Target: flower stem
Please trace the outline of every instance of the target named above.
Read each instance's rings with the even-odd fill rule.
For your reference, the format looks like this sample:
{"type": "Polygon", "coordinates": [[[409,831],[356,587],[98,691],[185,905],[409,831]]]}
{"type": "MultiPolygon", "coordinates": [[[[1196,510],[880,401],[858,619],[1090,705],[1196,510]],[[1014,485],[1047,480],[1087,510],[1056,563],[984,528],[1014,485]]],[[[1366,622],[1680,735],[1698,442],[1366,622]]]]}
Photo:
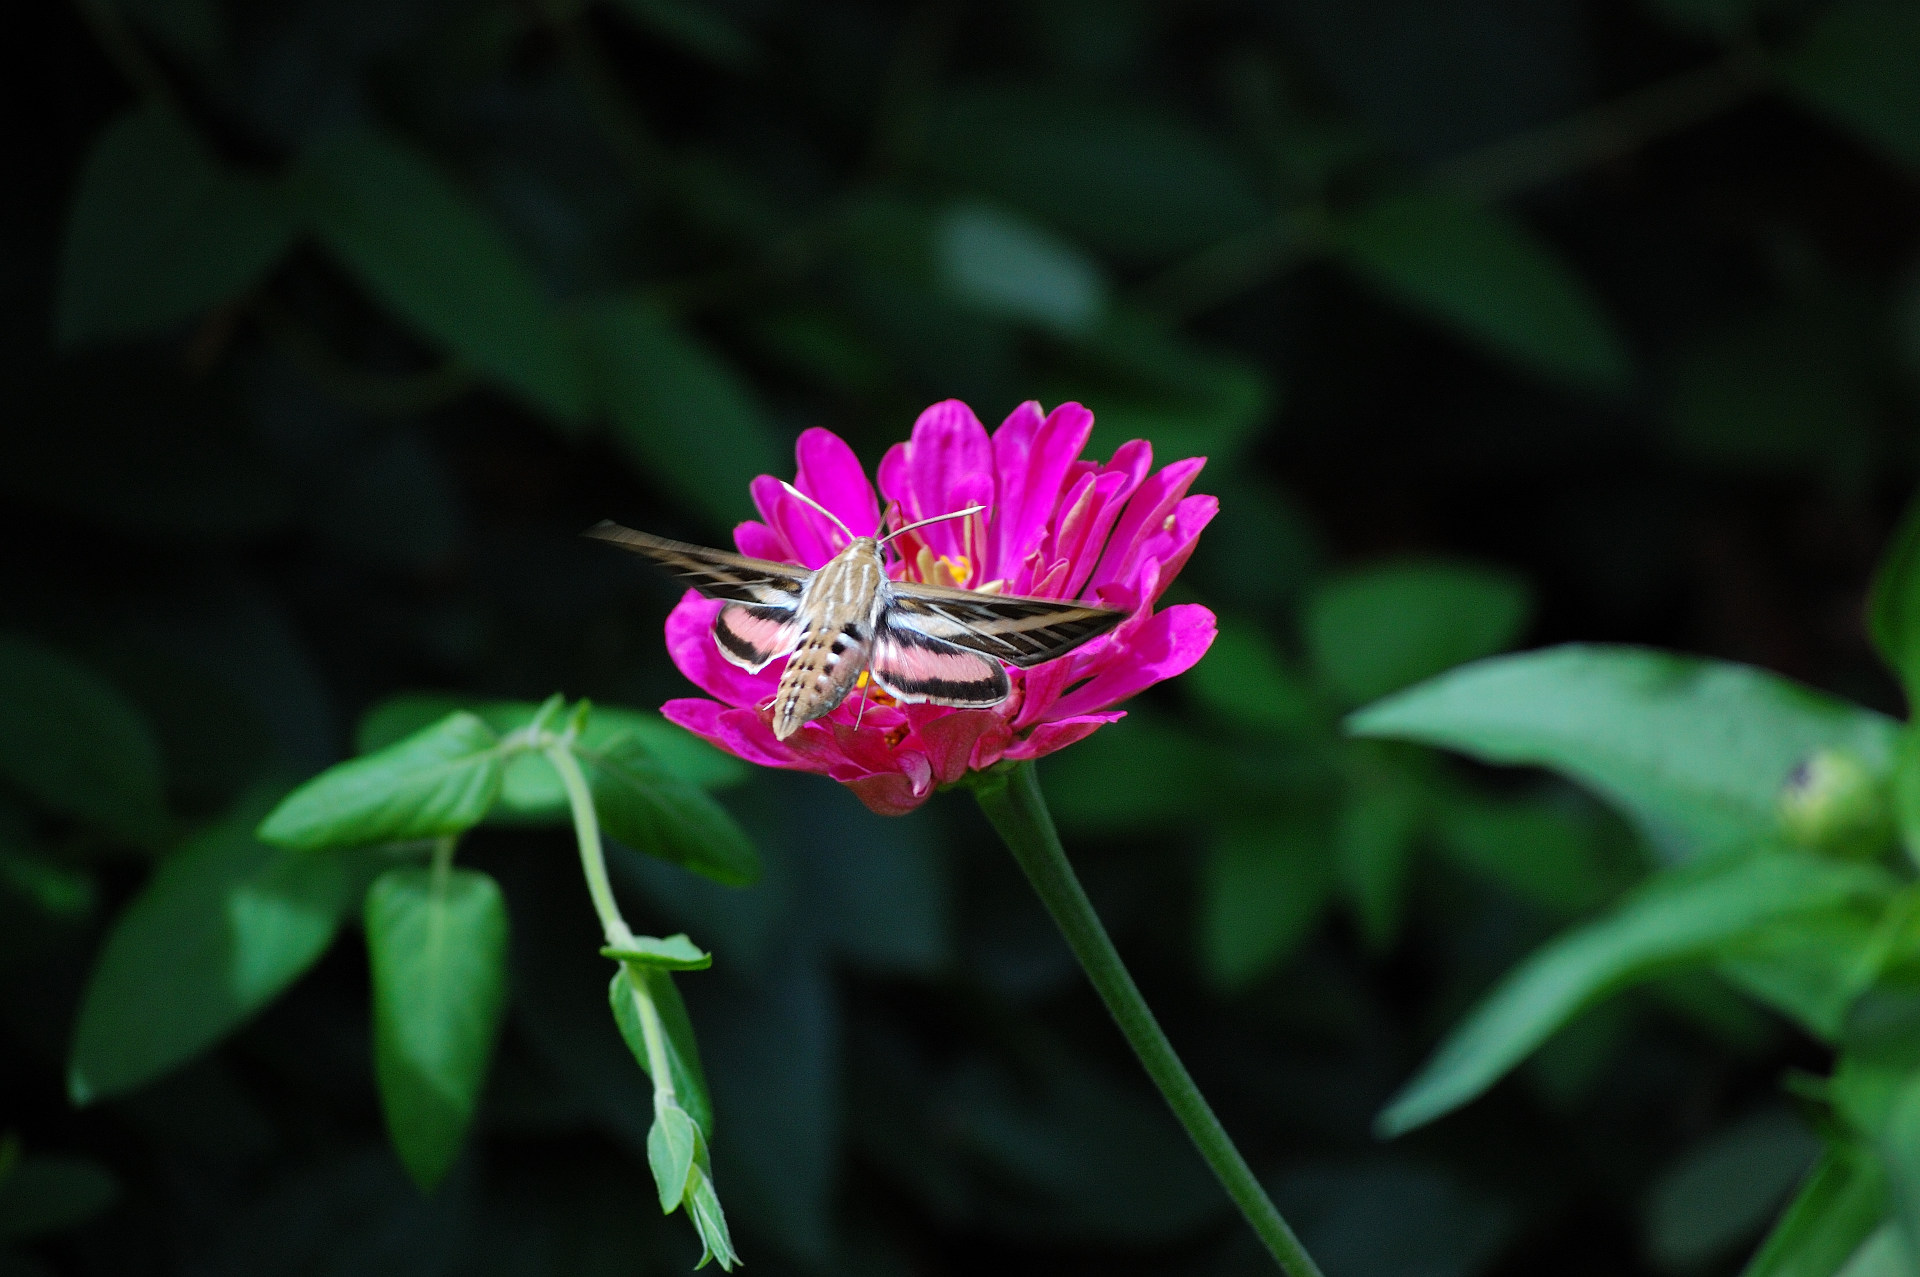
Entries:
{"type": "Polygon", "coordinates": [[[972,785],[976,800],[1028,877],[1143,1066],[1231,1198],[1288,1277],[1321,1277],[1321,1272],[1266,1193],[1198,1089],[1139,992],[1066,857],[1031,762],[1023,762],[1004,772],[977,774],[972,785]]]}

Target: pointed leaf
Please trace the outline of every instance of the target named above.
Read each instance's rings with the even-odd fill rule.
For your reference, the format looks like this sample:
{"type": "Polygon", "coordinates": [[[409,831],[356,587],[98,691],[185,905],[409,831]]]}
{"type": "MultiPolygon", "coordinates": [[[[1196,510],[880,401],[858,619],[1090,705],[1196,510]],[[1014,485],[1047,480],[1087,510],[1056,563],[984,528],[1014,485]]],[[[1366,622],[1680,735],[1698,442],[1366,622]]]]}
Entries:
{"type": "Polygon", "coordinates": [[[259,837],[276,845],[310,850],[439,837],[463,832],[484,818],[498,792],[503,768],[498,736],[478,716],[459,711],[380,752],[334,766],[295,790],[260,824],[259,837]]]}
{"type": "Polygon", "coordinates": [[[1404,1133],[1475,1099],[1591,1002],[1658,974],[1707,959],[1718,950],[1783,917],[1830,908],[1851,899],[1876,897],[1888,890],[1889,878],[1874,868],[1822,860],[1796,853],[1779,852],[1668,871],[1607,917],[1563,935],[1528,958],[1485,997],[1381,1115],[1376,1126],[1386,1136],[1404,1133]]]}
{"type": "MultiPolygon", "coordinates": [[[[711,791],[742,783],[748,775],[748,766],[653,712],[595,703],[581,739],[596,748],[625,733],[637,738],[660,764],[686,782],[711,791]]],[[[503,737],[530,724],[540,706],[525,701],[483,701],[443,694],[407,693],[383,701],[363,717],[356,733],[356,746],[363,754],[382,749],[462,708],[478,716],[503,737]]],[[[564,788],[549,762],[531,752],[507,760],[497,805],[488,819],[532,823],[567,823],[569,810],[564,788]]]]}
{"type": "Polygon", "coordinates": [[[676,1099],[709,1139],[713,1131],[713,1108],[691,1025],[683,1003],[669,973],[656,967],[623,963],[610,984],[609,997],[616,1024],[643,1071],[652,1076],[639,1001],[642,988],[651,997],[666,1034],[667,1057],[676,1099]]]}
{"type": "Polygon", "coordinates": [[[1334,866],[1324,835],[1307,828],[1285,827],[1277,829],[1239,828],[1222,834],[1203,860],[1200,884],[1200,966],[1208,981],[1219,990],[1241,991],[1281,965],[1309,938],[1322,913],[1331,890],[1334,866]]]}
{"type": "Polygon", "coordinates": [[[618,733],[597,746],[582,740],[573,746],[589,780],[603,829],[609,836],[633,848],[683,866],[727,885],[748,885],[758,878],[761,866],[753,844],[725,809],[709,796],[662,766],[638,736],[618,733]]]}
{"type": "Polygon", "coordinates": [[[134,843],[152,843],[165,827],[160,754],[149,729],[139,712],[111,685],[87,667],[40,643],[0,634],[0,777],[51,810],[73,817],[134,843]]]}
{"type": "Polygon", "coordinates": [[[117,919],[97,959],[81,1004],[69,1068],[69,1090],[76,1104],[127,1092],[182,1064],[224,1037],[273,1000],[326,951],[352,902],[349,868],[342,859],[271,847],[254,838],[256,805],[201,833],[163,861],[145,888],[117,919]]]}
{"type": "Polygon", "coordinates": [[[295,226],[284,199],[273,186],[224,169],[177,116],[160,106],[148,105],[129,110],[104,129],[88,155],[68,223],[58,293],[56,328],[61,341],[70,343],[145,335],[188,320],[252,288],[290,246],[295,226]]]}
{"type": "Polygon", "coordinates": [[[690,506],[729,526],[748,511],[743,496],[750,480],[760,474],[778,472],[784,463],[779,441],[758,399],[736,371],[660,308],[636,299],[599,306],[586,320],[602,393],[613,418],[615,440],[645,472],[663,482],[690,506]]]}
{"type": "Polygon", "coordinates": [[[1873,1232],[1885,1215],[1885,1183],[1877,1159],[1849,1145],[1831,1145],[1803,1182],[1797,1194],[1744,1271],[1743,1277],[1833,1277],[1873,1232]]]}
{"type": "Polygon", "coordinates": [[[1881,775],[1889,769],[1896,728],[1888,718],[1753,668],[1636,648],[1570,645],[1474,663],[1399,693],[1350,716],[1347,727],[1359,735],[1413,740],[1459,750],[1487,762],[1547,766],[1589,786],[1636,817],[1663,850],[1682,856],[1770,834],[1777,828],[1778,787],[1796,764],[1822,745],[1851,752],[1881,775]]]}
{"type": "Polygon", "coordinates": [[[702,1170],[695,1169],[687,1196],[688,1209],[703,1244],[703,1256],[697,1267],[702,1266],[711,1258],[724,1271],[730,1271],[741,1262],[733,1246],[725,1216],[709,1175],[702,1170]]]}
{"type": "Polygon", "coordinates": [[[660,1096],[656,1101],[656,1116],[647,1141],[648,1161],[656,1183],[663,1213],[671,1213],[679,1207],[687,1192],[699,1136],[692,1118],[673,1100],[660,1096]]]}
{"type": "Polygon", "coordinates": [[[1802,1180],[1822,1148],[1819,1141],[1800,1120],[1783,1110],[1764,1110],[1699,1142],[1663,1173],[1654,1188],[1647,1214],[1647,1247],[1663,1270],[1690,1270],[1723,1255],[1759,1233],[1781,1203],[1802,1180]]]}
{"type": "Polygon", "coordinates": [[[589,403],[585,367],[576,339],[527,266],[486,213],[424,157],[394,139],[370,132],[342,134],[306,158],[294,182],[302,213],[321,240],[375,296],[421,332],[538,409],[572,421],[584,417],[589,403]]]}
{"type": "Polygon", "coordinates": [[[693,970],[706,969],[712,965],[712,955],[699,949],[682,933],[664,938],[634,936],[628,944],[618,947],[602,947],[601,955],[618,960],[668,970],[693,970]]]}
{"type": "Polygon", "coordinates": [[[1631,378],[1631,362],[1624,343],[1590,289],[1557,252],[1522,223],[1504,213],[1435,191],[1385,197],[1366,207],[1335,234],[1344,257],[1355,270],[1388,294],[1459,332],[1464,337],[1526,367],[1579,387],[1618,388],[1631,378]]]}
{"type": "Polygon", "coordinates": [[[1098,323],[1107,304],[1108,285],[1097,264],[1089,255],[1015,214],[981,204],[960,204],[946,211],[935,228],[935,249],[941,281],[953,298],[994,317],[1030,322],[1057,333],[1072,335],[1087,332],[1098,323]]]}
{"type": "Polygon", "coordinates": [[[1304,625],[1307,648],[1318,671],[1349,704],[1362,704],[1463,663],[1503,651],[1519,637],[1530,610],[1525,584],[1507,573],[1465,564],[1411,562],[1387,564],[1340,576],[1316,590],[1307,602],[1304,625]]]}
{"type": "Polygon", "coordinates": [[[503,897],[492,877],[466,869],[393,869],[376,880],[366,898],[365,921],[373,988],[375,1066],[388,1129],[400,1158],[420,1188],[429,1190],[443,1178],[457,1155],[484,1084],[504,1005],[508,922],[503,897]]]}

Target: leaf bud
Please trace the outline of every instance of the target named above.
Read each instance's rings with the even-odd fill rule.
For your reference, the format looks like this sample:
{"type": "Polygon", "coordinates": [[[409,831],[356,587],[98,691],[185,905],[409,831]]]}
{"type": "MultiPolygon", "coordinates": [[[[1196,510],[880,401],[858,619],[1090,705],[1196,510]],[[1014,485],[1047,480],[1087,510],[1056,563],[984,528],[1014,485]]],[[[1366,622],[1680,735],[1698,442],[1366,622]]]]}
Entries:
{"type": "Polygon", "coordinates": [[[1891,795],[1883,779],[1854,753],[1825,747],[1816,750],[1796,765],[1782,783],[1778,797],[1778,809],[1783,829],[1797,843],[1829,854],[1865,859],[1876,857],[1891,847],[1895,834],[1891,795]]]}

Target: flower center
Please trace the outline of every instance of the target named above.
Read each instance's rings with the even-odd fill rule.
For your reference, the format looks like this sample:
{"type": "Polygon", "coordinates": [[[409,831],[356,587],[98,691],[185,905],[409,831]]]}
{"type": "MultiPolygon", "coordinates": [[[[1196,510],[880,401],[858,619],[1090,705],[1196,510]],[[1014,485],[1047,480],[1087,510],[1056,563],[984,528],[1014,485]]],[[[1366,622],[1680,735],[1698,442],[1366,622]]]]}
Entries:
{"type": "Polygon", "coordinates": [[[977,586],[970,586],[975,570],[967,556],[935,556],[929,547],[922,545],[910,563],[913,576],[922,583],[958,588],[970,588],[982,593],[1000,593],[1004,588],[1005,582],[1001,580],[984,582],[977,586]]]}

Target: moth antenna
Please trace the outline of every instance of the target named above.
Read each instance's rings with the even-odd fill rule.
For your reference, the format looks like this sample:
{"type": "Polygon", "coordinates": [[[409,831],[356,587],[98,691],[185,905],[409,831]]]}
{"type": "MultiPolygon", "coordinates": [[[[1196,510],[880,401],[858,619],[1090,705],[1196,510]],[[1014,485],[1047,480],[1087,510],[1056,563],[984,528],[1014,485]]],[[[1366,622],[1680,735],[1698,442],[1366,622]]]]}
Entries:
{"type": "Polygon", "coordinates": [[[861,688],[862,693],[861,700],[856,715],[855,731],[858,731],[863,720],[864,712],[867,703],[869,690],[873,681],[870,673],[861,688]]]}
{"type": "Polygon", "coordinates": [[[926,525],[951,519],[968,517],[973,514],[982,512],[987,508],[982,504],[978,504],[959,511],[922,519],[906,525],[890,533],[879,542],[883,545],[904,533],[926,525]]]}
{"type": "Polygon", "coordinates": [[[783,480],[779,483],[785,491],[828,517],[842,532],[850,542],[856,537],[839,517],[819,502],[799,490],[792,484],[783,480]]]}

